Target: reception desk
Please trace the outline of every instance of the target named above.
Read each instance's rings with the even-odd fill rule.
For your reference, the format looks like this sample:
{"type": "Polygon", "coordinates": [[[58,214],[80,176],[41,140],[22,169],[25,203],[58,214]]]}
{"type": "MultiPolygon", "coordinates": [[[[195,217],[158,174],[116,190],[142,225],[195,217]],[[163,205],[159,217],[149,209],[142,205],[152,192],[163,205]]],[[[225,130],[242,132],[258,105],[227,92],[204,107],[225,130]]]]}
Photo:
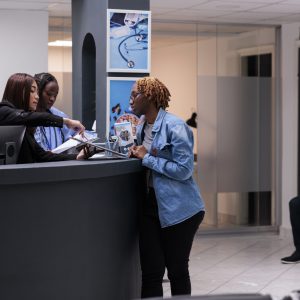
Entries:
{"type": "Polygon", "coordinates": [[[102,300],[124,300],[140,297],[140,275],[138,249],[138,220],[140,203],[144,190],[141,161],[135,159],[129,160],[93,161],[74,161],[0,166],[0,299],[57,300],[93,299],[102,300]]]}

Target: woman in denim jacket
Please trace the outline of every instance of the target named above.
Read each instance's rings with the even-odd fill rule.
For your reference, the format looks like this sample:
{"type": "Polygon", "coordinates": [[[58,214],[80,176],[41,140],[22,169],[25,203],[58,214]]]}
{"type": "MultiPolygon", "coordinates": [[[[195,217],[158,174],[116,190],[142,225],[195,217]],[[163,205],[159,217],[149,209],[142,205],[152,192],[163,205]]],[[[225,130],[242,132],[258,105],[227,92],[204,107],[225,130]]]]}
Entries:
{"type": "Polygon", "coordinates": [[[204,216],[204,204],[197,186],[192,178],[193,170],[193,133],[183,120],[165,111],[170,100],[170,94],[165,85],[155,78],[147,77],[137,80],[132,89],[130,100],[131,108],[135,114],[144,116],[141,122],[137,127],[137,145],[132,147],[130,152],[131,156],[142,159],[143,166],[147,167],[147,175],[148,193],[143,202],[143,212],[140,236],[140,251],[142,274],[142,298],[163,296],[162,281],[166,267],[170,282],[172,295],[191,295],[191,286],[188,267],[189,256],[194,236],[204,216]]]}

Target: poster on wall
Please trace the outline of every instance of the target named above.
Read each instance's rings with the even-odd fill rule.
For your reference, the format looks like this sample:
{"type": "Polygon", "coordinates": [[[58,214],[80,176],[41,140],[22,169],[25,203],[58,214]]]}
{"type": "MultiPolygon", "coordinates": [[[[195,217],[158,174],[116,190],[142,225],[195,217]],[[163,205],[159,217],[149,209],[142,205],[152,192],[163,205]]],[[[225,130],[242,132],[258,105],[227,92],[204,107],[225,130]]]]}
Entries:
{"type": "Polygon", "coordinates": [[[109,9],[107,11],[107,72],[115,72],[150,73],[150,61],[151,39],[151,12],[149,11],[121,10],[109,9]]]}
{"type": "Polygon", "coordinates": [[[139,121],[139,117],[134,114],[131,109],[129,104],[132,86],[138,78],[128,77],[108,77],[107,82],[107,123],[108,135],[116,135],[116,128],[115,124],[120,123],[126,122],[130,122],[132,129],[132,134],[135,139],[136,132],[136,126],[139,121]]]}

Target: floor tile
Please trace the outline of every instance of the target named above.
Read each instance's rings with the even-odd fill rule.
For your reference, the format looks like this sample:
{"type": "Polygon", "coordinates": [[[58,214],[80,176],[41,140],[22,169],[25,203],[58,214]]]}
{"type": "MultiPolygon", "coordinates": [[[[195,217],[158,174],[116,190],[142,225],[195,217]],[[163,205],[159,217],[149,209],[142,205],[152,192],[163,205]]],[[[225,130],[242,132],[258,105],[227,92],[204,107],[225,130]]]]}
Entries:
{"type": "Polygon", "coordinates": [[[293,252],[293,244],[291,240],[282,238],[277,235],[272,233],[268,234],[256,234],[206,236],[200,234],[196,235],[190,258],[190,273],[192,285],[192,295],[220,294],[227,293],[258,293],[269,294],[275,299],[281,300],[283,296],[288,295],[293,289],[300,289],[300,264],[296,265],[285,265],[280,262],[280,258],[288,255],[293,252]]]}

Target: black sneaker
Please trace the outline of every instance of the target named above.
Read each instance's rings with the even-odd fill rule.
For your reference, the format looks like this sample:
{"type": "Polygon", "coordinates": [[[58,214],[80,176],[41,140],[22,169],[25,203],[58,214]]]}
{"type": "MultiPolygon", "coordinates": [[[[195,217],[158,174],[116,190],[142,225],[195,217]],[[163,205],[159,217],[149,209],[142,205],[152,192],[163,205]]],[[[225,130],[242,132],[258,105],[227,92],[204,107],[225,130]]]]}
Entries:
{"type": "Polygon", "coordinates": [[[287,257],[281,258],[281,262],[284,264],[293,264],[300,263],[300,253],[296,251],[295,251],[292,255],[287,257]]]}

